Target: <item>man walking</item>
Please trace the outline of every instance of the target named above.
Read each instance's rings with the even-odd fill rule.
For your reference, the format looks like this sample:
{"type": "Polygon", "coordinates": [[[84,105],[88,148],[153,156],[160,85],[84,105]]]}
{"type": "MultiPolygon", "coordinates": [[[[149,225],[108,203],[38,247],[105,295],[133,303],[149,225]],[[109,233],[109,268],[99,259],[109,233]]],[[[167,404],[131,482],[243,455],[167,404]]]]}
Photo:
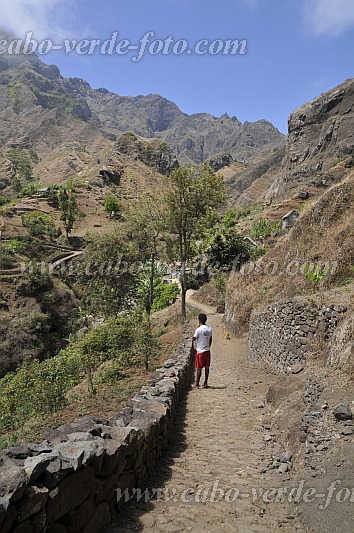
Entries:
{"type": "Polygon", "coordinates": [[[192,385],[192,388],[199,389],[202,372],[203,367],[205,370],[205,378],[202,387],[204,388],[208,388],[208,383],[210,364],[210,349],[212,342],[212,329],[206,325],[207,317],[204,313],[198,315],[199,325],[195,332],[192,343],[194,348],[194,341],[197,341],[196,350],[196,359],[195,363],[196,373],[196,383],[192,385]]]}

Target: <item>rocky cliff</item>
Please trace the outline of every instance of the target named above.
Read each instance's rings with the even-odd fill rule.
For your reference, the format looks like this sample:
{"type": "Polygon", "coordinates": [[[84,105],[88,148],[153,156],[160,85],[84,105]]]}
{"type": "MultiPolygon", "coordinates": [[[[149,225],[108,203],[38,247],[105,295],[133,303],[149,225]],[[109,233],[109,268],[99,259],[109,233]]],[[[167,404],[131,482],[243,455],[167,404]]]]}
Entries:
{"type": "Polygon", "coordinates": [[[263,202],[266,193],[280,170],[283,159],[285,155],[286,144],[285,140],[276,143],[272,143],[261,149],[244,164],[235,162],[224,167],[219,171],[223,176],[229,192],[228,207],[240,207],[263,202]]]}
{"type": "Polygon", "coordinates": [[[276,180],[270,189],[266,199],[270,202],[275,199],[283,199],[289,196],[298,189],[312,183],[318,186],[325,186],[338,181],[344,176],[344,165],[339,164],[344,161],[349,164],[354,151],[354,79],[349,79],[341,85],[330,91],[320,96],[310,103],[305,104],[290,115],[289,119],[287,151],[282,168],[276,180]]]}
{"type": "Polygon", "coordinates": [[[181,162],[189,162],[193,161],[199,163],[222,152],[230,153],[235,159],[248,159],[260,148],[270,143],[282,141],[285,137],[272,124],[265,120],[241,123],[236,117],[229,117],[226,113],[220,117],[215,117],[207,113],[201,113],[190,115],[184,113],[173,103],[159,95],[153,94],[145,96],[129,97],[112,94],[104,89],[94,90],[90,89],[86,93],[86,100],[91,111],[93,119],[102,127],[113,134],[120,132],[135,131],[139,136],[160,138],[168,143],[172,148],[181,162]]]}

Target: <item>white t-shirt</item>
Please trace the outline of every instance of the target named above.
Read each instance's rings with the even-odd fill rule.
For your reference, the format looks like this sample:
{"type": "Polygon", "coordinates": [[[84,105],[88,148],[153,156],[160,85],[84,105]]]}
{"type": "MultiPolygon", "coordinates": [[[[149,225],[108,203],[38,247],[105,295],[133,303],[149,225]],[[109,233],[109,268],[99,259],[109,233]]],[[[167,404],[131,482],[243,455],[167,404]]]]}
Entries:
{"type": "Polygon", "coordinates": [[[212,330],[209,326],[205,325],[200,325],[195,331],[194,336],[197,341],[197,345],[196,349],[198,353],[200,353],[205,352],[210,350],[210,339],[212,335],[212,330]]]}

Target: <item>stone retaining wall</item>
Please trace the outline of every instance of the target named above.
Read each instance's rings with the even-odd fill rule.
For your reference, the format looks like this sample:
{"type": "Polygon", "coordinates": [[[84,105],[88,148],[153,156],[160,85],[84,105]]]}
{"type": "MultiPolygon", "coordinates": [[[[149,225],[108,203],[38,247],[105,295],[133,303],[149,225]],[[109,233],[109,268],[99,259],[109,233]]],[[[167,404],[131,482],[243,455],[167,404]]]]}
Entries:
{"type": "Polygon", "coordinates": [[[332,341],[329,348],[328,359],[328,363],[337,367],[341,370],[350,374],[354,374],[354,317],[350,314],[346,312],[346,317],[336,329],[333,335],[332,341]]]}
{"type": "Polygon", "coordinates": [[[280,373],[295,365],[305,363],[308,354],[324,350],[328,352],[333,334],[347,311],[347,307],[332,305],[319,305],[311,301],[299,298],[275,303],[262,310],[254,310],[251,316],[249,332],[249,355],[252,360],[261,360],[271,365],[280,373]]]}
{"type": "Polygon", "coordinates": [[[118,502],[117,493],[141,487],[167,445],[170,436],[174,430],[174,420],[180,401],[192,379],[192,357],[190,353],[190,335],[185,333],[176,354],[151,375],[150,381],[132,398],[127,407],[109,420],[83,418],[48,432],[45,443],[24,445],[5,450],[0,455],[0,533],[29,533],[43,532],[50,533],[97,533],[115,521],[117,511],[124,503],[124,497],[118,502]]]}

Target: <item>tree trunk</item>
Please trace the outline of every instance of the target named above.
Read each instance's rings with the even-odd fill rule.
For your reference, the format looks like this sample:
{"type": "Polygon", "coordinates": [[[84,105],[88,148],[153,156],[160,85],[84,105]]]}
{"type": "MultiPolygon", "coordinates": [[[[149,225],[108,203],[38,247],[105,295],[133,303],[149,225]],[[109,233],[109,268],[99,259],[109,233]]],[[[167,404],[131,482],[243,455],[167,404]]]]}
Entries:
{"type": "Polygon", "coordinates": [[[147,311],[147,315],[150,317],[153,301],[154,291],[154,287],[155,267],[155,255],[153,252],[151,255],[151,265],[150,274],[149,289],[149,293],[146,311],[147,311]]]}
{"type": "Polygon", "coordinates": [[[180,278],[181,286],[181,294],[182,302],[181,304],[182,320],[183,325],[186,319],[186,291],[187,293],[186,286],[185,272],[186,270],[186,260],[184,257],[181,262],[181,274],[180,278]]]}

